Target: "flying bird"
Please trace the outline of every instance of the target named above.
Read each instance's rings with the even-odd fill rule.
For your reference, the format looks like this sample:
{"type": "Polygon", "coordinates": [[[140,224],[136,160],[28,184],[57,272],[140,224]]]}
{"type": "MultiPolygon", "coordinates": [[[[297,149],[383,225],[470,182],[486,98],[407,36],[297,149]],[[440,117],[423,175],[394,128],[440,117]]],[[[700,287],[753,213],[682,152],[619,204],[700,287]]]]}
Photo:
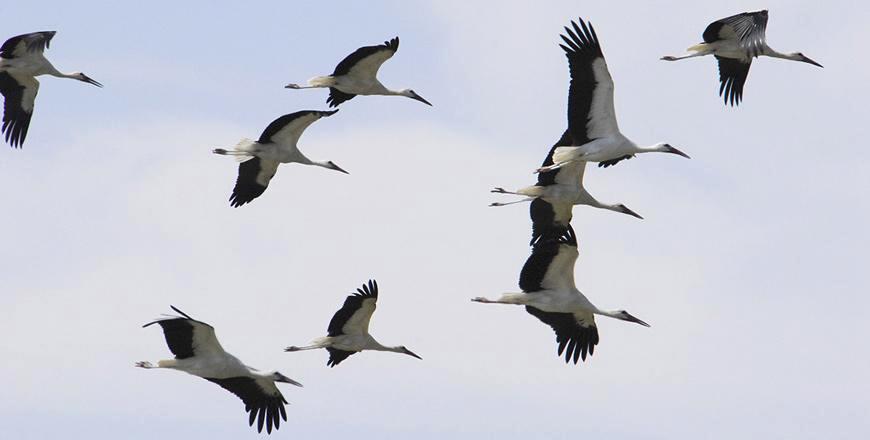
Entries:
{"type": "Polygon", "coordinates": [[[558,346],[557,352],[560,357],[564,353],[566,363],[573,361],[575,364],[581,359],[585,361],[587,356],[594,354],[594,347],[599,343],[599,335],[594,316],[600,315],[636,323],[648,327],[648,324],[623,310],[610,311],[602,310],[595,306],[576,288],[573,275],[575,262],[578,256],[576,235],[569,224],[562,236],[541,240],[534,245],[532,253],[521,270],[519,283],[522,293],[507,293],[497,300],[492,300],[482,297],[472,298],[474,302],[525,305],[526,311],[554,329],[558,346]]]}
{"type": "Polygon", "coordinates": [[[768,20],[768,10],[746,12],[718,20],[708,25],[703,34],[703,42],[688,48],[689,54],[681,56],[663,56],[661,60],[672,61],[713,54],[718,62],[720,82],[719,95],[723,97],[725,105],[738,106],[742,99],[744,87],[753,58],[764,56],[779,58],[808,63],[819,67],[823,66],[799,52],[791,53],[780,53],[767,46],[765,33],[768,20]]]}
{"type": "Polygon", "coordinates": [[[100,83],[80,72],[64,73],[58,71],[43,55],[45,49],[49,48],[50,42],[56,31],[44,31],[15,36],[7,40],[0,48],[0,93],[5,98],[2,131],[6,141],[14,148],[20,148],[26,138],[34,108],[35,100],[39,87],[39,82],[36,77],[42,75],[49,75],[62,78],[71,78],[97,86],[102,87],[100,83]]]}
{"type": "Polygon", "coordinates": [[[393,56],[399,48],[399,38],[397,37],[378,45],[361,47],[343,59],[336,67],[332,75],[315,77],[310,79],[307,86],[301,86],[297,84],[289,84],[284,88],[293,89],[320,88],[330,88],[330,94],[327,101],[330,107],[336,107],[342,103],[351,99],[358,95],[370,95],[403,96],[419,101],[431,106],[432,104],[410,89],[392,90],[385,87],[376,77],[378,71],[382,64],[393,56]]]}
{"type": "MultiPolygon", "coordinates": [[[[508,191],[503,188],[498,187],[490,191],[496,193],[522,195],[528,197],[516,201],[503,203],[493,203],[489,206],[502,206],[541,199],[547,203],[555,216],[557,212],[565,214],[560,215],[563,219],[560,223],[564,226],[570,222],[573,205],[588,205],[594,207],[622,213],[642,219],[640,215],[630,209],[623,204],[614,204],[602,203],[592,196],[583,186],[583,181],[586,165],[585,161],[575,161],[557,169],[539,173],[537,184],[514,191],[508,191]]],[[[570,133],[566,130],[560,139],[550,150],[542,165],[544,167],[554,164],[552,158],[557,147],[573,145],[570,133]]],[[[549,220],[541,225],[541,217],[536,218],[534,209],[532,213],[533,229],[533,242],[539,235],[534,232],[547,227],[553,220],[549,220]]]]}
{"type": "Polygon", "coordinates": [[[345,299],[343,306],[335,313],[328,326],[328,336],[313,340],[312,345],[302,347],[290,346],[284,350],[288,352],[324,348],[328,351],[330,356],[327,365],[333,367],[351,355],[366,350],[387,351],[405,354],[419,359],[423,359],[403,346],[384,346],[374,339],[369,333],[368,329],[370,320],[375,310],[378,297],[378,287],[375,280],[370,280],[345,299]]]}
{"type": "Polygon", "coordinates": [[[257,141],[246,139],[241,140],[234,149],[217,148],[213,150],[214,154],[235,156],[240,161],[237,181],[229,199],[231,206],[238,207],[250,202],[264,193],[270,181],[276,173],[279,163],[297,163],[318,166],[348,174],[347,172],[331,161],[312,161],[297,149],[297,142],[305,129],[320,118],[334,115],[339,110],[327,111],[304,110],[282,116],[269,124],[257,141]]]}
{"type": "Polygon", "coordinates": [[[252,426],[256,418],[258,433],[266,426],[267,433],[279,428],[281,419],[287,420],[285,406],[287,402],[275,384],[277,382],[287,383],[301,387],[301,384],[277,372],[264,373],[243,364],[239,359],[225,351],[218,342],[213,327],[203,322],[195,320],[175,307],[170,307],[181,316],[170,316],[147,323],[143,327],[159,324],[162,328],[169,349],[175,355],[175,359],[158,361],[156,366],[147,361],[137,362],[135,366],[148,369],[155,368],[166,368],[180,370],[215,383],[240,398],[245,403],[245,411],[249,413],[249,425],[252,426]]]}
{"type": "Polygon", "coordinates": [[[554,164],[539,168],[538,172],[548,171],[557,169],[572,161],[598,162],[600,167],[607,167],[640,153],[657,152],[673,153],[688,158],[686,154],[666,143],[660,143],[644,147],[639,146],[619,132],[614,107],[614,84],[610,74],[597,36],[593,27],[580,19],[579,24],[571,22],[573,29],[565,27],[565,34],[560,35],[565,44],[559,44],[567,56],[571,80],[569,88],[568,107],[568,127],[572,140],[572,146],[557,147],[553,155],[554,164]]]}

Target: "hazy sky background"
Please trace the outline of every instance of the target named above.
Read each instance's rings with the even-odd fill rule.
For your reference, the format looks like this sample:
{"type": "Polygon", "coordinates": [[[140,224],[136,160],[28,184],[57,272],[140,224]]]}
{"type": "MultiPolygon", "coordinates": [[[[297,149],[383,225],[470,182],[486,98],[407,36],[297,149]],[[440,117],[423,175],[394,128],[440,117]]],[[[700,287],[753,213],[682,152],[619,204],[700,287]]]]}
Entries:
{"type": "Polygon", "coordinates": [[[867,151],[870,69],[861,44],[870,38],[868,8],[847,1],[619,2],[269,2],[7,2],[0,5],[4,38],[26,32],[58,30],[47,55],[61,71],[83,70],[106,87],[44,77],[24,150],[0,146],[0,185],[5,214],[0,217],[0,310],[0,437],[7,439],[255,438],[240,401],[215,385],[179,372],[136,369],[134,361],[171,358],[159,329],[140,326],[174,306],[214,326],[224,347],[254,367],[278,370],[306,385],[284,388],[289,418],[273,438],[653,438],[860,438],[869,432],[870,368],[867,281],[870,211],[870,155],[867,151]],[[568,73],[558,34],[577,15],[593,21],[614,78],[619,127],[640,145],[667,141],[693,157],[647,154],[606,170],[589,168],[585,184],[600,200],[626,203],[646,220],[579,206],[572,221],[580,239],[577,287],[602,308],[629,310],[652,327],[599,318],[601,342],[585,365],[567,366],[557,357],[554,333],[519,307],[473,304],[468,299],[515,290],[530,234],[527,205],[488,209],[492,186],[519,187],[534,183],[533,171],[564,130],[568,73]],[[227,205],[238,165],[209,151],[257,136],[274,117],[302,109],[326,109],[324,90],[285,91],[283,85],[327,73],[351,50],[399,35],[401,48],[379,76],[391,88],[410,87],[434,104],[432,108],[406,98],[363,97],[344,104],[337,115],[311,125],[299,145],[311,158],[333,160],[351,174],[284,164],[264,196],[237,210],[227,205]],[[734,13],[769,8],[768,42],[781,52],[801,51],[826,67],[764,58],[753,63],[740,109],[723,107],[713,58],[667,63],[658,59],[697,43],[707,23],[734,13]],[[283,353],[282,348],[320,337],[345,296],[370,277],[378,280],[382,296],[370,330],[385,345],[405,344],[425,360],[387,353],[362,353],[330,370],[326,351],[283,353]]]}

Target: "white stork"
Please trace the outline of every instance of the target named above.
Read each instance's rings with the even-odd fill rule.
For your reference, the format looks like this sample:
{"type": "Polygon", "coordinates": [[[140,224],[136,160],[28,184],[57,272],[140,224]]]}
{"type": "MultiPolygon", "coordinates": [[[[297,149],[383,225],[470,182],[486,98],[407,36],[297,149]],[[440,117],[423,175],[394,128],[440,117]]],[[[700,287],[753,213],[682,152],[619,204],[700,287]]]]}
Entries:
{"type": "Polygon", "coordinates": [[[753,57],[765,56],[809,63],[819,67],[823,66],[799,52],[786,54],[775,51],[767,45],[765,33],[768,19],[768,10],[746,12],[718,20],[708,25],[703,34],[703,42],[686,49],[692,53],[681,56],[663,56],[661,60],[672,61],[713,54],[718,61],[720,81],[719,93],[723,98],[726,105],[737,106],[742,99],[743,91],[753,57]]]}
{"type": "Polygon", "coordinates": [[[268,433],[279,428],[281,419],[287,420],[285,406],[287,402],[274,382],[288,383],[301,387],[301,384],[277,372],[263,373],[242,363],[238,358],[224,351],[217,339],[213,327],[203,322],[195,320],[172,305],[171,308],[182,316],[170,316],[147,323],[142,327],[147,327],[156,323],[162,327],[167,344],[176,358],[169,360],[159,360],[156,367],[148,361],[137,362],[135,366],[148,369],[155,368],[166,368],[180,370],[215,383],[239,397],[245,403],[245,409],[249,414],[249,425],[252,426],[256,418],[258,432],[262,432],[264,424],[268,433]]]}
{"type": "Polygon", "coordinates": [[[624,310],[610,311],[602,310],[591,303],[575,286],[573,273],[576,260],[578,256],[576,236],[569,224],[560,237],[548,236],[536,243],[530,256],[523,267],[520,276],[519,285],[524,293],[507,293],[497,300],[490,300],[482,297],[472,298],[474,302],[525,305],[526,311],[554,329],[558,346],[558,355],[565,354],[566,364],[572,360],[576,364],[580,358],[585,361],[587,353],[591,356],[599,340],[598,330],[593,315],[601,315],[636,323],[649,327],[649,325],[624,310]]]}
{"type": "Polygon", "coordinates": [[[348,174],[347,172],[331,161],[312,161],[298,150],[297,143],[304,130],[318,119],[335,114],[339,110],[327,111],[306,110],[284,115],[270,123],[257,141],[242,139],[233,150],[219,148],[212,150],[215,154],[236,156],[240,160],[238,178],[229,200],[232,207],[238,207],[250,202],[264,193],[270,181],[275,174],[280,163],[297,163],[318,166],[348,174]]]}
{"type": "MultiPolygon", "coordinates": [[[[586,165],[586,161],[574,161],[555,170],[547,171],[538,174],[538,180],[535,185],[523,188],[516,191],[508,191],[498,186],[490,192],[505,194],[511,194],[527,196],[523,199],[511,202],[490,204],[490,206],[501,206],[535,200],[539,198],[546,201],[558,211],[567,211],[568,219],[565,224],[570,220],[573,205],[585,205],[627,214],[642,219],[642,217],[623,204],[614,204],[602,203],[592,196],[583,186],[583,181],[586,165]]],[[[551,149],[544,161],[542,168],[553,164],[552,159],[555,149],[561,146],[570,146],[573,142],[567,129],[560,139],[551,149]]]]}
{"type": "Polygon", "coordinates": [[[39,87],[37,76],[44,75],[74,79],[101,87],[100,83],[80,72],[64,73],[58,71],[42,54],[48,46],[56,31],[44,31],[15,36],[7,40],[0,48],[0,92],[5,100],[2,130],[5,135],[5,140],[14,148],[20,148],[25,140],[34,108],[35,100],[39,87]]]}
{"type": "Polygon", "coordinates": [[[347,297],[342,307],[335,313],[328,326],[328,335],[314,340],[311,345],[302,347],[290,346],[284,350],[288,352],[324,348],[331,354],[326,365],[333,367],[351,355],[364,350],[385,351],[400,353],[412,356],[418,359],[423,359],[403,346],[384,346],[374,339],[369,333],[368,329],[371,317],[375,310],[378,296],[378,287],[376,281],[370,279],[367,284],[363,284],[361,288],[347,297]]]}
{"type": "Polygon", "coordinates": [[[399,38],[397,37],[378,45],[361,47],[343,59],[337,66],[332,75],[315,77],[310,79],[307,86],[301,86],[297,84],[289,84],[284,88],[295,89],[318,88],[330,88],[330,94],[327,101],[330,107],[335,107],[357,95],[371,95],[404,96],[424,103],[431,106],[429,102],[410,89],[394,90],[389,89],[379,82],[376,76],[381,65],[395,54],[399,45],[399,38]]]}
{"type": "Polygon", "coordinates": [[[599,167],[608,167],[639,153],[658,152],[672,153],[688,158],[689,156],[668,144],[660,143],[645,147],[638,146],[619,131],[614,108],[614,84],[607,67],[601,47],[593,27],[580,19],[580,26],[572,22],[573,29],[565,27],[566,34],[560,35],[565,44],[560,44],[568,59],[571,79],[569,88],[568,109],[568,125],[574,146],[557,148],[553,156],[554,165],[539,168],[538,172],[557,169],[572,161],[599,162],[599,167]]]}

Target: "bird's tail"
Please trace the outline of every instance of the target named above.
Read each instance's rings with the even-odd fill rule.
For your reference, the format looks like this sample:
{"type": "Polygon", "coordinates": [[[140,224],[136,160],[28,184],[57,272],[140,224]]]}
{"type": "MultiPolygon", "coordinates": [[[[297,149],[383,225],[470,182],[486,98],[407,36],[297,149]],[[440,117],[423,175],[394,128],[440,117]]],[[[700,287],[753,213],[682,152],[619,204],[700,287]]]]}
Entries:
{"type": "Polygon", "coordinates": [[[687,48],[688,53],[689,52],[708,52],[709,48],[708,44],[706,43],[700,43],[687,48]]]}
{"type": "Polygon", "coordinates": [[[580,147],[557,147],[554,152],[552,160],[553,160],[554,164],[558,164],[578,159],[581,153],[580,147]]]}
{"type": "Polygon", "coordinates": [[[318,76],[312,78],[308,80],[308,85],[315,87],[331,87],[335,85],[336,81],[335,77],[331,76],[318,76]]]}
{"type": "Polygon", "coordinates": [[[237,162],[244,162],[254,157],[253,147],[255,143],[249,139],[243,139],[238,143],[236,144],[235,148],[231,149],[217,148],[213,149],[214,154],[233,156],[237,162]]]}

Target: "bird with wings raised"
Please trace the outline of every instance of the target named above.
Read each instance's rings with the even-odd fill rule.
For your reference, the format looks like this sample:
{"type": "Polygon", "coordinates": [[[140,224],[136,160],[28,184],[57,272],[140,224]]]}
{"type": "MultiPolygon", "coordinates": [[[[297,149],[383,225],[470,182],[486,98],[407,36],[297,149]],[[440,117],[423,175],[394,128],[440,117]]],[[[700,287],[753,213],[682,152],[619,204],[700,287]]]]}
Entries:
{"type": "Polygon", "coordinates": [[[649,327],[647,323],[622,310],[609,311],[600,309],[589,301],[576,287],[574,279],[574,266],[578,256],[577,240],[573,229],[569,224],[561,236],[546,235],[534,245],[532,252],[521,270],[519,286],[523,293],[505,293],[499,300],[491,300],[480,296],[471,300],[479,303],[525,305],[526,311],[553,328],[556,334],[558,356],[564,353],[566,363],[573,361],[575,364],[581,359],[585,361],[587,354],[591,356],[600,339],[594,316],[600,315],[635,323],[649,327]]]}
{"type": "Polygon", "coordinates": [[[217,148],[213,150],[214,154],[235,156],[240,161],[237,181],[229,199],[231,206],[238,207],[250,202],[263,194],[277,171],[278,165],[282,163],[297,163],[322,167],[347,174],[347,172],[331,161],[313,161],[299,151],[297,143],[303,132],[309,125],[323,117],[334,115],[339,110],[327,111],[304,110],[281,116],[269,124],[258,140],[243,139],[232,149],[217,148]]]}
{"type": "Polygon", "coordinates": [[[659,152],[676,154],[688,158],[689,156],[667,143],[660,143],[650,146],[641,147],[623,135],[618,128],[614,106],[614,84],[607,66],[598,38],[592,25],[579,19],[579,25],[573,21],[570,27],[564,27],[565,33],[560,36],[565,44],[560,44],[568,60],[570,76],[568,103],[568,128],[572,141],[572,146],[562,146],[555,149],[552,159],[554,164],[538,168],[538,172],[551,171],[576,161],[598,162],[600,167],[607,167],[640,153],[659,152]]]}
{"type": "Polygon", "coordinates": [[[287,421],[285,406],[287,402],[277,387],[276,382],[287,383],[301,387],[302,385],[278,372],[261,372],[242,363],[238,358],[224,351],[216,337],[214,329],[211,325],[195,320],[175,307],[170,307],[181,316],[171,316],[146,323],[143,328],[156,324],[162,327],[167,345],[176,358],[158,361],[156,366],[145,361],[135,363],[137,367],[149,369],[154,368],[165,368],[179,370],[200,377],[216,384],[239,397],[245,405],[245,411],[249,413],[249,424],[251,427],[256,419],[258,433],[266,428],[267,433],[279,428],[281,420],[287,421]]]}
{"type": "Polygon", "coordinates": [[[14,148],[21,148],[28,132],[40,83],[35,77],[43,75],[74,79],[100,87],[100,83],[80,72],[64,73],[60,72],[45,58],[44,54],[56,32],[51,30],[20,35],[10,38],[0,46],[0,93],[4,98],[4,112],[1,132],[5,135],[5,140],[14,148]]]}
{"type": "Polygon", "coordinates": [[[824,67],[799,52],[791,53],[781,53],[767,46],[765,34],[768,20],[768,10],[745,12],[714,21],[707,26],[702,36],[704,41],[687,49],[691,53],[681,56],[663,56],[661,60],[674,61],[713,54],[718,61],[720,84],[719,93],[726,105],[737,106],[742,100],[744,88],[753,58],[765,56],[803,62],[820,67],[824,67]]]}
{"type": "Polygon", "coordinates": [[[330,88],[330,93],[327,102],[330,107],[335,107],[353,98],[357,95],[369,95],[402,96],[416,100],[431,106],[432,104],[423,98],[412,89],[393,90],[386,87],[377,79],[377,74],[382,64],[395,54],[399,46],[399,38],[396,37],[379,45],[361,47],[343,59],[336,67],[332,75],[312,77],[304,87],[297,84],[288,84],[284,88],[293,89],[320,88],[330,88]]]}
{"type": "Polygon", "coordinates": [[[327,365],[333,367],[351,355],[365,350],[386,351],[404,354],[420,359],[422,359],[404,346],[385,346],[381,344],[370,335],[368,330],[371,317],[375,310],[378,297],[378,286],[376,280],[370,280],[345,299],[343,306],[333,316],[328,326],[328,335],[314,340],[311,345],[302,347],[296,346],[287,347],[284,351],[291,352],[323,348],[328,351],[330,356],[327,365]]]}
{"type": "MultiPolygon", "coordinates": [[[[490,206],[503,206],[528,201],[532,202],[539,200],[530,210],[533,227],[533,243],[547,229],[553,226],[565,226],[571,221],[573,205],[585,205],[627,214],[642,219],[640,215],[633,211],[623,204],[610,204],[600,202],[585,189],[583,182],[586,166],[586,161],[575,161],[557,169],[538,173],[537,184],[514,191],[508,191],[499,187],[492,190],[493,193],[522,195],[526,198],[511,202],[490,204],[490,206]]],[[[545,167],[553,164],[552,157],[557,147],[573,145],[569,131],[567,129],[557,143],[551,148],[541,167],[545,167]]]]}

